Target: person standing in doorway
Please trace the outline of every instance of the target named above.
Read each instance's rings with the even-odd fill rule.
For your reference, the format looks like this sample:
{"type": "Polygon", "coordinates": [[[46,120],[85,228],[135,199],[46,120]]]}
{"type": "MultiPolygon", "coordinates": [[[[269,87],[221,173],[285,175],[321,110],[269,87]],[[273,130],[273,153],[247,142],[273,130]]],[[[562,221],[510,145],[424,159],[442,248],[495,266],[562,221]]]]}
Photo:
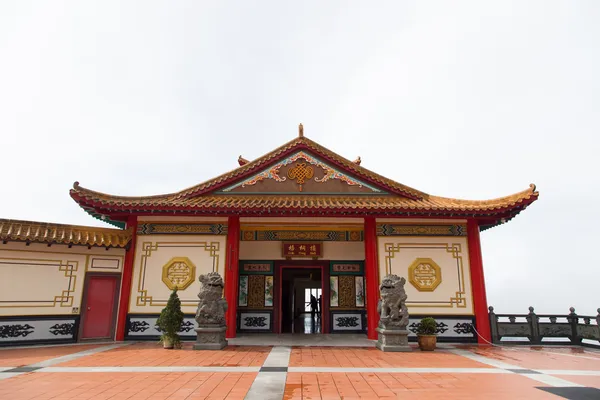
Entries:
{"type": "Polygon", "coordinates": [[[311,294],[310,304],[311,308],[311,318],[314,319],[318,306],[317,298],[313,295],[311,294]]]}
{"type": "Polygon", "coordinates": [[[317,312],[319,317],[321,316],[322,312],[322,296],[320,295],[318,299],[318,308],[317,312]]]}

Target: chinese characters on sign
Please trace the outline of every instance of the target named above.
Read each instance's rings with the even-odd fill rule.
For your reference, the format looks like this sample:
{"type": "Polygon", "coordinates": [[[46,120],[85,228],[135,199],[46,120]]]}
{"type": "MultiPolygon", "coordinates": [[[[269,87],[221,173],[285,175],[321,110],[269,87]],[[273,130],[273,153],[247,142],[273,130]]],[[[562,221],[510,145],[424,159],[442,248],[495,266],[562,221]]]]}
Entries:
{"type": "Polygon", "coordinates": [[[322,243],[308,242],[283,242],[283,256],[287,258],[288,257],[322,257],[322,243]]]}
{"type": "Polygon", "coordinates": [[[359,264],[334,264],[332,270],[332,272],[361,272],[361,265],[359,264]]]}
{"type": "Polygon", "coordinates": [[[244,264],[242,268],[243,272],[270,272],[271,270],[271,265],[269,264],[244,264]]]}

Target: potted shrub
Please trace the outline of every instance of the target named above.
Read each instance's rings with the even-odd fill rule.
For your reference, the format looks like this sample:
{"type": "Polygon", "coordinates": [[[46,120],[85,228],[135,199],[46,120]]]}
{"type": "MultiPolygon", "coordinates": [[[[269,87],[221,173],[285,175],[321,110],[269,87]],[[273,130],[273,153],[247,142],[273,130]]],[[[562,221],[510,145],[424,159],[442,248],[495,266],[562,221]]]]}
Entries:
{"type": "Polygon", "coordinates": [[[162,311],[157,321],[157,324],[162,333],[160,339],[165,349],[181,348],[181,341],[178,332],[179,332],[184,319],[184,315],[181,309],[181,303],[177,293],[177,288],[175,288],[170,295],[167,305],[162,311]]]}
{"type": "Polygon", "coordinates": [[[422,319],[417,329],[417,335],[419,347],[422,351],[433,351],[436,347],[436,333],[437,325],[435,319],[431,317],[427,317],[422,319]]]}

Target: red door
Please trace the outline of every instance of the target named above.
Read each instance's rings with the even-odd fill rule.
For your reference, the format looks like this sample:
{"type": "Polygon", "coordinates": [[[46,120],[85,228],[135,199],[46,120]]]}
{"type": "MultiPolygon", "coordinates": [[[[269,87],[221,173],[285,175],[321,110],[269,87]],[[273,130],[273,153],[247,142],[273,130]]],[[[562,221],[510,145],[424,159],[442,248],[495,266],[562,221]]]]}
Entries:
{"type": "Polygon", "coordinates": [[[112,329],[113,315],[115,303],[115,296],[117,288],[117,277],[113,276],[92,276],[88,279],[86,302],[84,309],[82,339],[101,338],[110,338],[112,335],[112,329]]]}

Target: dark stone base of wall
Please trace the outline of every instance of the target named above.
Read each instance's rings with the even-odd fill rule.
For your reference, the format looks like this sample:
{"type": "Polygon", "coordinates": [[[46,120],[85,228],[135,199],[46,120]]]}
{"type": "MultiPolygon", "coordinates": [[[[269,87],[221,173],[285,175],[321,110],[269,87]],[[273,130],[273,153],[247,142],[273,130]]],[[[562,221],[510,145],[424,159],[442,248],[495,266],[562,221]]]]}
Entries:
{"type": "Polygon", "coordinates": [[[68,314],[66,315],[39,316],[41,315],[24,316],[0,317],[0,346],[42,345],[45,344],[65,344],[77,342],[78,336],[80,316],[76,315],[68,314]]]}

